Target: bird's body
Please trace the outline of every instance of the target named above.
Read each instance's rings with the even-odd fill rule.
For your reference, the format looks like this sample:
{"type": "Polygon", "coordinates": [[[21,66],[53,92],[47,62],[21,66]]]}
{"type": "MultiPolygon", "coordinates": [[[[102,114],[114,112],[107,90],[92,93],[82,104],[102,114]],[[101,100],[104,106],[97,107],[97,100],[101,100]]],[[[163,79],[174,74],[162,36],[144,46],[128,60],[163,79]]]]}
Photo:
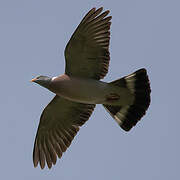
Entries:
{"type": "Polygon", "coordinates": [[[91,104],[100,104],[119,105],[128,105],[133,103],[134,97],[128,89],[123,87],[118,87],[108,83],[97,80],[85,78],[71,77],[65,74],[60,76],[52,78],[49,89],[50,90],[56,94],[62,97],[71,101],[82,103],[91,104]]]}
{"type": "Polygon", "coordinates": [[[73,34],[65,49],[65,59],[66,61],[65,74],[51,78],[43,75],[31,80],[48,89],[56,94],[50,103],[46,107],[41,115],[40,121],[34,144],[33,159],[34,166],[36,167],[39,163],[42,169],[44,168],[46,163],[50,169],[56,162],[58,156],[60,159],[62,155],[70,145],[72,141],[82,125],[88,120],[97,104],[102,104],[123,130],[128,131],[142,118],[149,106],[150,102],[150,85],[146,70],[143,68],[129,75],[109,83],[100,81],[100,79],[104,78],[108,71],[110,57],[109,48],[111,16],[108,16],[109,10],[102,12],[103,8],[96,9],[92,8],[85,16],[82,20],[73,34]]]}

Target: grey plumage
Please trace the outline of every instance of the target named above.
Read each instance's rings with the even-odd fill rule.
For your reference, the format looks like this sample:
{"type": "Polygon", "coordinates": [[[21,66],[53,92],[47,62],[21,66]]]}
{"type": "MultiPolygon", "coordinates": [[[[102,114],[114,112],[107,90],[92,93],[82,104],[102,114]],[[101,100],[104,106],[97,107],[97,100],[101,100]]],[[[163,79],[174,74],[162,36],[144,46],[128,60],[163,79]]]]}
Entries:
{"type": "Polygon", "coordinates": [[[108,83],[100,81],[107,73],[110,59],[109,48],[111,16],[107,16],[109,11],[102,12],[103,8],[96,9],[92,8],[84,17],[75,31],[67,45],[65,51],[65,59],[66,61],[65,74],[56,77],[50,78],[46,76],[40,76],[31,80],[55,93],[56,95],[44,110],[41,116],[39,125],[34,144],[33,159],[35,168],[39,163],[41,168],[43,169],[46,163],[50,169],[54,163],[56,165],[57,157],[61,158],[62,155],[70,145],[73,139],[79,130],[79,129],[90,117],[94,109],[96,104],[103,104],[104,107],[124,130],[129,131],[141,118],[145,113],[149,106],[150,102],[150,86],[148,77],[145,69],[140,69],[132,74],[118,80],[108,83]]]}

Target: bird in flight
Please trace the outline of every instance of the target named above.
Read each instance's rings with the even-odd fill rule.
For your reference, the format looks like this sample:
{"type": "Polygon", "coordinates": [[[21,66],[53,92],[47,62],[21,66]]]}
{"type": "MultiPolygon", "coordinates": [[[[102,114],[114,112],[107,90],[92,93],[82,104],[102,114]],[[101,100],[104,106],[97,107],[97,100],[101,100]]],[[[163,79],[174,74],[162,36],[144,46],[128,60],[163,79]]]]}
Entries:
{"type": "Polygon", "coordinates": [[[150,85],[146,70],[144,68],[124,77],[109,83],[101,81],[99,81],[107,75],[110,58],[109,48],[110,34],[111,16],[108,16],[109,12],[108,10],[103,12],[102,6],[100,9],[93,8],[87,13],[78,26],[68,43],[65,49],[65,58],[66,64],[65,69],[65,73],[56,77],[39,76],[31,80],[32,81],[46,88],[57,95],[55,96],[42,112],[34,144],[33,157],[33,161],[35,168],[39,163],[42,170],[45,166],[47,162],[48,169],[49,168],[56,164],[57,157],[61,158],[62,155],[70,145],[72,141],[82,125],[88,120],[97,104],[102,104],[123,130],[128,131],[142,118],[149,106],[150,102],[150,85]]]}

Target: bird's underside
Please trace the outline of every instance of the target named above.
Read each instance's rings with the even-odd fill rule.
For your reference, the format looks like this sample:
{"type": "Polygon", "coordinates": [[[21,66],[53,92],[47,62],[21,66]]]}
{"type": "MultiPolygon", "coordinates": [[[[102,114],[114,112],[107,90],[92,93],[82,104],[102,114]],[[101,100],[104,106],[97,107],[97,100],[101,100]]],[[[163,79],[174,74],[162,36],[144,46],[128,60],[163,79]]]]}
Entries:
{"type": "Polygon", "coordinates": [[[42,169],[44,168],[46,163],[50,169],[54,163],[56,165],[57,157],[61,158],[62,155],[70,145],[72,141],[82,125],[89,119],[94,109],[96,104],[103,104],[105,108],[122,128],[128,132],[141,118],[145,114],[150,102],[150,89],[149,80],[145,69],[141,69],[129,75],[115,81],[108,83],[100,81],[107,74],[108,70],[110,57],[109,52],[109,48],[111,16],[107,16],[109,11],[102,12],[103,8],[96,9],[92,8],[85,16],[82,20],[73,34],[65,49],[65,59],[66,61],[65,74],[57,77],[51,78],[41,76],[38,78],[31,80],[45,87],[56,94],[56,95],[43,111],[41,115],[37,133],[35,139],[33,155],[33,162],[35,167],[39,164],[42,169]]]}
{"type": "Polygon", "coordinates": [[[117,105],[123,105],[132,104],[134,99],[134,97],[129,90],[125,87],[118,87],[108,83],[97,80],[86,78],[78,78],[70,77],[64,74],[60,76],[53,78],[53,82],[52,80],[51,85],[53,87],[51,91],[60,96],[68,100],[75,102],[89,104],[98,104],[117,105]]]}

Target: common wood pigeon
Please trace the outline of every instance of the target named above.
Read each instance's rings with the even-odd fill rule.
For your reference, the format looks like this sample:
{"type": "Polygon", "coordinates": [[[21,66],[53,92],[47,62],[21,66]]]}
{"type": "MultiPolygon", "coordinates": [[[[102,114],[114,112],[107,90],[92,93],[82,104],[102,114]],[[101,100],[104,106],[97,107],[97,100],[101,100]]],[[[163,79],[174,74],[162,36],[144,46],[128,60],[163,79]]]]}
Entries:
{"type": "Polygon", "coordinates": [[[66,61],[65,74],[56,77],[38,76],[30,81],[37,83],[55,93],[56,95],[43,111],[35,139],[33,155],[33,161],[35,168],[39,163],[42,170],[47,162],[48,168],[52,168],[52,164],[56,164],[58,155],[59,159],[69,146],[82,125],[88,120],[94,109],[96,104],[102,104],[123,130],[128,131],[137,123],[146,112],[150,103],[150,85],[146,70],[145,69],[141,69],[129,75],[109,83],[99,81],[107,74],[110,59],[109,48],[111,16],[108,16],[109,10],[102,12],[103,8],[102,7],[98,9],[92,8],[85,16],[82,20],[72,36],[65,49],[65,59],[66,61]]]}

